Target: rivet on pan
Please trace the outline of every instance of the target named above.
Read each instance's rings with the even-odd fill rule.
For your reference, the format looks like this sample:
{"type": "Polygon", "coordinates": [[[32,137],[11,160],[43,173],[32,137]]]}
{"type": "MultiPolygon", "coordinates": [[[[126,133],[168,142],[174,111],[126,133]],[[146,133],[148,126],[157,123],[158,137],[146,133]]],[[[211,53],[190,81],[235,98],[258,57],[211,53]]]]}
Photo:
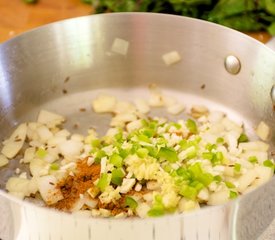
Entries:
{"type": "Polygon", "coordinates": [[[241,68],[241,64],[239,59],[236,57],[232,55],[230,55],[226,57],[224,62],[225,68],[226,69],[228,73],[235,75],[239,73],[241,68]]]}
{"type": "Polygon", "coordinates": [[[273,85],[271,89],[271,90],[270,94],[273,105],[275,105],[275,85],[273,85]]]}

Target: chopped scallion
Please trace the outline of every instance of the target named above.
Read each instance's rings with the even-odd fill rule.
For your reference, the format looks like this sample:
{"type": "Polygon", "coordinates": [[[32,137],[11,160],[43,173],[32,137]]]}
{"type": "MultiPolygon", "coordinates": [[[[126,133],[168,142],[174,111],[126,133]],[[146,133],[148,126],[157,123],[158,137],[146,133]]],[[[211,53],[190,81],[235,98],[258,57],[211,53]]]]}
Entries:
{"type": "Polygon", "coordinates": [[[161,147],[158,153],[158,157],[161,158],[162,158],[172,163],[173,163],[177,161],[178,161],[178,156],[176,151],[172,148],[165,147],[161,147]]]}
{"type": "Polygon", "coordinates": [[[43,158],[47,155],[47,151],[45,149],[39,148],[36,152],[36,156],[39,158],[43,158]]]}
{"type": "Polygon", "coordinates": [[[234,171],[237,173],[239,173],[241,169],[241,164],[237,163],[235,163],[234,167],[234,171]]]}
{"type": "Polygon", "coordinates": [[[257,163],[258,161],[257,157],[255,156],[250,156],[248,159],[249,162],[253,163],[257,163]]]}
{"type": "Polygon", "coordinates": [[[59,165],[57,163],[53,163],[50,165],[50,169],[55,171],[59,169],[59,165]]]}
{"type": "Polygon", "coordinates": [[[265,160],[263,163],[264,166],[269,167],[274,169],[274,165],[273,161],[269,160],[265,160]]]}
{"type": "Polygon", "coordinates": [[[112,155],[111,156],[109,160],[111,164],[112,164],[116,167],[121,167],[123,164],[123,159],[119,154],[115,153],[112,155]]]}
{"type": "Polygon", "coordinates": [[[195,121],[191,119],[187,119],[186,122],[186,126],[191,133],[196,134],[198,132],[196,123],[195,121]]]}
{"type": "Polygon", "coordinates": [[[186,198],[194,200],[196,199],[198,193],[196,188],[195,187],[187,186],[189,185],[185,185],[180,189],[179,194],[186,198]]]}
{"type": "Polygon", "coordinates": [[[229,188],[235,188],[235,185],[233,183],[226,181],[225,180],[225,185],[229,188]]]}
{"type": "Polygon", "coordinates": [[[247,142],[248,142],[249,139],[248,138],[246,134],[242,133],[238,139],[238,143],[247,142]]]}
{"type": "Polygon", "coordinates": [[[230,195],[229,198],[231,199],[235,199],[238,195],[238,193],[234,191],[230,191],[230,195]]]}
{"type": "Polygon", "coordinates": [[[105,190],[108,185],[109,187],[109,185],[111,181],[111,175],[106,173],[103,173],[99,179],[98,184],[97,182],[97,187],[99,188],[101,192],[105,192],[103,191],[105,190]]]}
{"type": "Polygon", "coordinates": [[[131,208],[133,210],[135,210],[137,208],[138,204],[132,197],[128,196],[126,196],[125,201],[125,206],[131,208]]]}

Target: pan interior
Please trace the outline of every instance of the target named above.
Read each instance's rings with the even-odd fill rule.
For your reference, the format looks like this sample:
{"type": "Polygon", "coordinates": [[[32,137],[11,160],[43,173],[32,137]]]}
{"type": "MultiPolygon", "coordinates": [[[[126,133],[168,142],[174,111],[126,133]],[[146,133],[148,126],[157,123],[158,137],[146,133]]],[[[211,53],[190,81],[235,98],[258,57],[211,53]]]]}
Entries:
{"type": "MultiPolygon", "coordinates": [[[[36,121],[36,119],[40,110],[48,110],[62,115],[66,118],[66,122],[64,124],[64,128],[69,130],[72,133],[76,133],[86,135],[88,129],[93,128],[102,136],[105,134],[109,127],[109,125],[112,115],[110,114],[101,114],[95,113],[92,109],[92,102],[98,95],[108,95],[116,97],[118,100],[122,100],[132,102],[136,99],[149,99],[149,94],[148,87],[134,87],[132,88],[107,88],[88,91],[79,92],[71,94],[65,94],[59,98],[52,100],[32,109],[21,116],[17,119],[18,123],[36,121]]],[[[171,115],[162,107],[156,108],[152,108],[148,116],[155,117],[164,117],[169,120],[174,121],[190,118],[189,112],[192,106],[197,105],[202,105],[207,107],[211,111],[219,111],[223,112],[231,119],[238,123],[242,123],[248,136],[252,139],[255,137],[253,131],[254,127],[249,119],[245,119],[241,114],[241,113],[219,103],[200,96],[170,89],[161,89],[163,94],[174,98],[185,106],[185,110],[181,113],[177,115],[171,115]]],[[[29,174],[28,166],[24,164],[20,164],[18,158],[9,161],[9,166],[0,169],[0,188],[5,190],[5,184],[8,178],[14,174],[16,168],[19,168],[29,174]]],[[[6,139],[9,136],[5,136],[6,139]]]]}

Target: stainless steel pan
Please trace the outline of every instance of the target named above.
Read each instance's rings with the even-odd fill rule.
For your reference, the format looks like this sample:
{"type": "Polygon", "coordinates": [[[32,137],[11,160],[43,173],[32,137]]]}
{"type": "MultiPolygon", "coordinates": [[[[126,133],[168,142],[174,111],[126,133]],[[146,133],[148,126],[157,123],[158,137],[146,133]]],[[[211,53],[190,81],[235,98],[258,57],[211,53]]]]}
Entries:
{"type": "MultiPolygon", "coordinates": [[[[272,88],[275,82],[275,53],[260,43],[238,32],[207,22],[177,16],[139,13],[110,14],[91,16],[68,20],[49,25],[24,34],[0,45],[0,114],[1,138],[6,138],[15,125],[22,121],[27,121],[34,118],[40,109],[45,108],[61,113],[69,118],[66,127],[70,128],[78,122],[83,130],[92,125],[96,125],[103,129],[109,120],[105,117],[93,115],[90,111],[86,115],[77,111],[81,107],[90,108],[91,100],[98,92],[108,92],[126,99],[141,95],[145,97],[146,89],[149,83],[155,83],[165,90],[175,95],[188,105],[197,102],[208,105],[212,109],[222,109],[236,119],[243,119],[246,125],[251,128],[263,120],[271,127],[272,131],[270,140],[273,151],[275,140],[275,116],[273,107],[275,99],[275,92],[272,88]],[[109,51],[115,38],[121,38],[130,42],[128,55],[111,55],[109,51]],[[167,67],[161,60],[161,55],[173,50],[178,51],[183,58],[180,63],[167,67]]],[[[275,216],[275,177],[269,183],[256,190],[225,205],[205,208],[192,213],[146,220],[130,219],[125,220],[103,219],[86,219],[57,212],[15,199],[1,190],[0,238],[5,240],[16,239],[52,240],[59,239],[179,239],[256,239],[268,225],[275,216]]],[[[19,162],[12,160],[8,169],[0,169],[0,185],[4,190],[4,183],[19,162]]]]}

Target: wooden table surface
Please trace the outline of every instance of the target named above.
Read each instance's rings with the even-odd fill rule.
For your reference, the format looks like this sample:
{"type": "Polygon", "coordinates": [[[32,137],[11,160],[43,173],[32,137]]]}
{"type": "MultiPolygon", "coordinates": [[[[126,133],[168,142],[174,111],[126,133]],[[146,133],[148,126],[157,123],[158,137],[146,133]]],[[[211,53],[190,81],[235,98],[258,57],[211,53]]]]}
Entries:
{"type": "Polygon", "coordinates": [[[90,5],[81,3],[81,0],[39,0],[39,4],[27,4],[20,0],[0,0],[0,42],[6,41],[8,39],[28,30],[32,29],[45,24],[69,18],[81,16],[88,15],[92,13],[92,8],[90,5]]]}
{"type": "MultiPolygon", "coordinates": [[[[21,33],[39,26],[64,19],[69,18],[88,15],[92,13],[92,8],[90,5],[81,3],[81,0],[39,0],[39,4],[27,4],[20,0],[0,0],[0,43],[5,41],[21,33]]],[[[252,34],[253,37],[263,42],[269,41],[270,37],[267,33],[260,33],[252,34]]]]}

